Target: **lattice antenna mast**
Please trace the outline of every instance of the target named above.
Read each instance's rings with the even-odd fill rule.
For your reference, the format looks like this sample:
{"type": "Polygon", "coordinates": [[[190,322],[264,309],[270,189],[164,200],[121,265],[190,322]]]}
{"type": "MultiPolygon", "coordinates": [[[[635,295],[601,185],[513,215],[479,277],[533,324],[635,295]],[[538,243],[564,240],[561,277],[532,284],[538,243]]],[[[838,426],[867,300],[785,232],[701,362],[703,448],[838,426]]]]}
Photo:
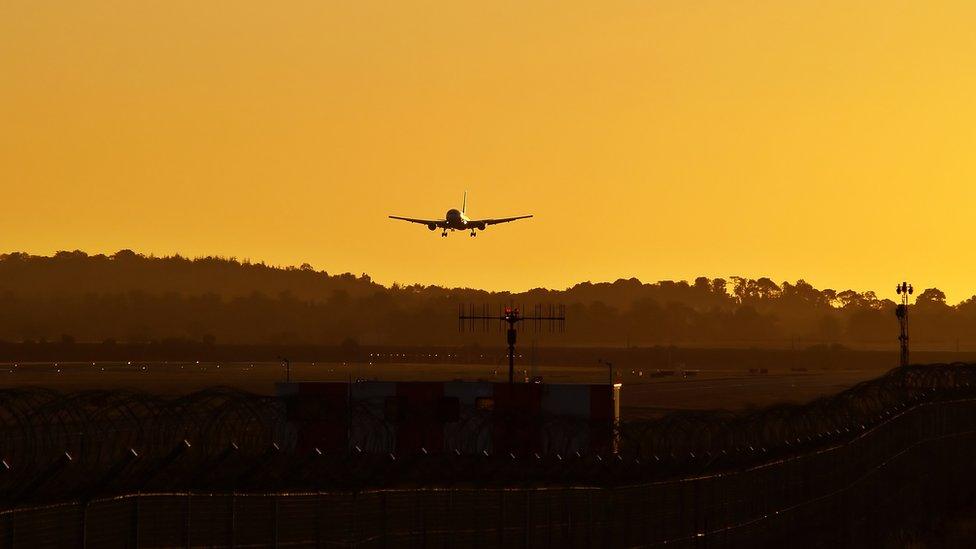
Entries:
{"type": "Polygon", "coordinates": [[[490,314],[488,305],[482,305],[480,312],[476,311],[474,305],[469,305],[466,312],[463,305],[459,305],[458,322],[460,331],[468,330],[473,331],[479,329],[487,331],[494,320],[500,327],[505,326],[508,351],[509,372],[508,379],[510,384],[514,384],[514,373],[515,347],[517,339],[517,324],[528,320],[536,331],[561,332],[565,332],[565,307],[561,305],[535,306],[532,315],[524,315],[519,307],[511,306],[500,307],[498,314],[490,314]]]}
{"type": "Polygon", "coordinates": [[[907,366],[909,363],[909,343],[908,318],[909,296],[913,294],[913,286],[904,281],[896,286],[896,293],[901,295],[901,302],[896,308],[896,317],[898,318],[900,326],[900,334],[898,338],[900,343],[900,362],[901,366],[907,366]]]}

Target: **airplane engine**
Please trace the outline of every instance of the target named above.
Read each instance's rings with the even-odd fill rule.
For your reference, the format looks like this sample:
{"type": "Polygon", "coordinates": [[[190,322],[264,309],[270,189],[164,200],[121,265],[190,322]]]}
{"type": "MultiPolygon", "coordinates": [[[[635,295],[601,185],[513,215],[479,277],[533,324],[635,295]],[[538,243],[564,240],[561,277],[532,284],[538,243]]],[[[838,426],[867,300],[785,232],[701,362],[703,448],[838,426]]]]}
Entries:
{"type": "Polygon", "coordinates": [[[437,228],[436,224],[432,223],[431,223],[427,225],[427,226],[430,231],[433,231],[437,229],[437,228]]]}
{"type": "Polygon", "coordinates": [[[479,223],[475,226],[479,230],[485,230],[486,226],[486,224],[484,223],[479,223]]]}

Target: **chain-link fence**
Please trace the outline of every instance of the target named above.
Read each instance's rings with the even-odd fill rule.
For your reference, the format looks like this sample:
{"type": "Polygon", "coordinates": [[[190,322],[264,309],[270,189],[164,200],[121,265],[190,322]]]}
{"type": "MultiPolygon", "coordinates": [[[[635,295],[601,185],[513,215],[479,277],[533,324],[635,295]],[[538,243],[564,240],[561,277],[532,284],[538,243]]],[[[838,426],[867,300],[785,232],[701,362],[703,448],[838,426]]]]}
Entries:
{"type": "Polygon", "coordinates": [[[976,459],[976,397],[957,397],[919,401],[882,415],[882,419],[847,438],[788,456],[754,459],[754,464],[680,478],[602,486],[533,485],[533,479],[505,487],[464,485],[347,491],[251,493],[140,493],[48,506],[25,507],[0,513],[0,544],[6,547],[355,547],[638,546],[701,547],[811,546],[877,546],[902,523],[968,498],[973,491],[971,472],[976,459]]]}

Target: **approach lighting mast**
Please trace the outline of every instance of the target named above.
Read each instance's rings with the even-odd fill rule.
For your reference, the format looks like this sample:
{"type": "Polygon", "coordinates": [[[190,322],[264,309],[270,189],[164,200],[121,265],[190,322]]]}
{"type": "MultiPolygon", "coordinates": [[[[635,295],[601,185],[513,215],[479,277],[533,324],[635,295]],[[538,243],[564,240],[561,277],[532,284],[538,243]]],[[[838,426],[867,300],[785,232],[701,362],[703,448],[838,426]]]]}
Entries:
{"type": "Polygon", "coordinates": [[[896,287],[896,293],[901,296],[901,303],[896,306],[896,317],[898,318],[900,326],[900,334],[898,338],[900,343],[900,362],[901,366],[907,366],[909,363],[909,343],[908,318],[909,296],[913,294],[913,286],[904,281],[896,287]]]}
{"type": "Polygon", "coordinates": [[[459,305],[458,321],[460,330],[464,331],[466,327],[472,331],[477,330],[480,321],[480,326],[487,331],[490,321],[497,321],[500,325],[505,325],[507,338],[509,371],[508,379],[510,384],[514,383],[515,346],[517,338],[517,324],[526,321],[530,321],[537,331],[542,331],[544,327],[551,331],[557,331],[561,332],[565,330],[565,306],[548,306],[545,313],[541,305],[537,305],[532,315],[523,315],[518,307],[508,306],[501,308],[498,314],[490,314],[487,306],[483,306],[480,314],[476,313],[474,307],[469,305],[466,313],[463,305],[459,305]]]}

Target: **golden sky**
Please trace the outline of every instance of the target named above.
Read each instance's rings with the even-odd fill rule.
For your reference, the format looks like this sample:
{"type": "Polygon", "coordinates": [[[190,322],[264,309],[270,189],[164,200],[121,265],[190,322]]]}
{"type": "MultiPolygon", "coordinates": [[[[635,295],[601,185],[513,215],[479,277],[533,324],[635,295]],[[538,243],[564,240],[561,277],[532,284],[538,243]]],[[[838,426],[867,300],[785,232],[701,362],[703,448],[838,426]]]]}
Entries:
{"type": "Polygon", "coordinates": [[[155,254],[217,254],[281,264],[308,263],[331,272],[368,272],[376,281],[519,289],[635,276],[646,281],[734,275],[808,280],[819,287],[871,289],[894,299],[894,282],[908,277],[919,288],[940,286],[954,302],[976,293],[974,204],[976,200],[976,3],[969,1],[696,1],[357,1],[4,0],[0,13],[0,249],[46,254],[63,248],[109,253],[124,247],[155,254]],[[467,188],[472,217],[534,213],[536,219],[490,228],[474,240],[459,232],[444,240],[421,226],[388,220],[387,214],[442,217],[467,188]]]}

